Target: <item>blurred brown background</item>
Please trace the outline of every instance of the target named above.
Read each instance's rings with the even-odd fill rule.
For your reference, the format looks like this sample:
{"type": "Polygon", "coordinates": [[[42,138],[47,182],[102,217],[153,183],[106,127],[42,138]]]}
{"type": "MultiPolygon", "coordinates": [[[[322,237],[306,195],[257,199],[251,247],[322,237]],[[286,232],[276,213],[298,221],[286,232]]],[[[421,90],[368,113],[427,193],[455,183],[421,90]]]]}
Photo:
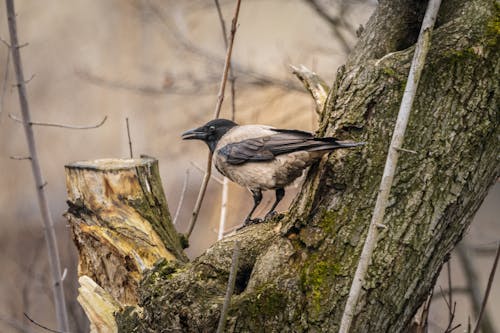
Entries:
{"type": "MultiPolygon", "coordinates": [[[[212,117],[225,50],[216,10],[211,0],[170,1],[150,0],[87,0],[55,1],[17,0],[19,40],[30,44],[22,50],[25,76],[36,75],[28,85],[28,94],[33,120],[82,125],[98,123],[106,114],[109,118],[101,128],[87,130],[74,130],[44,127],[35,127],[36,139],[59,241],[63,267],[68,270],[65,282],[72,332],[88,332],[86,319],[76,301],[77,259],[63,213],[66,208],[64,165],[72,161],[110,157],[125,158],[129,156],[125,118],[129,117],[134,155],[145,154],[158,158],[165,190],[172,214],[176,211],[187,169],[189,173],[187,191],[176,228],[184,233],[203,175],[194,165],[204,166],[208,149],[199,142],[181,142],[180,132],[208,121],[212,117]]],[[[263,123],[275,126],[314,130],[317,121],[312,100],[293,76],[288,65],[303,64],[317,72],[327,83],[332,84],[338,66],[344,62],[347,52],[356,42],[356,29],[367,21],[377,1],[243,0],[233,55],[237,73],[236,96],[236,121],[242,123],[263,123]],[[328,18],[335,18],[333,26],[328,18]]],[[[18,98],[11,64],[7,64],[7,47],[0,43],[0,171],[0,332],[41,332],[23,317],[23,311],[46,326],[55,327],[52,298],[46,251],[29,161],[11,160],[10,155],[27,156],[26,139],[21,125],[9,119],[8,114],[19,115],[18,98]]],[[[477,276],[473,281],[483,293],[493,257],[492,249],[500,237],[499,214],[500,186],[495,184],[465,238],[467,259],[477,276]]],[[[217,239],[221,185],[212,180],[191,240],[190,256],[195,257],[217,239]]],[[[451,263],[457,317],[454,322],[466,325],[468,316],[474,318],[462,261],[454,253],[451,263]]],[[[230,184],[228,228],[240,223],[252,204],[251,196],[241,188],[230,184]]],[[[443,332],[449,318],[443,298],[436,296],[431,309],[431,332],[443,332]]],[[[488,307],[489,317],[500,330],[499,279],[497,275],[488,307]]],[[[9,39],[4,3],[0,7],[0,37],[9,39]]],[[[221,0],[222,8],[228,25],[233,11],[233,1],[221,0]]],[[[436,291],[448,288],[446,269],[438,281],[436,291]]],[[[231,117],[229,91],[222,112],[222,117],[231,117]]],[[[290,191],[278,210],[286,210],[295,189],[290,191]]],[[[266,211],[272,198],[268,193],[258,213],[266,211]]]]}

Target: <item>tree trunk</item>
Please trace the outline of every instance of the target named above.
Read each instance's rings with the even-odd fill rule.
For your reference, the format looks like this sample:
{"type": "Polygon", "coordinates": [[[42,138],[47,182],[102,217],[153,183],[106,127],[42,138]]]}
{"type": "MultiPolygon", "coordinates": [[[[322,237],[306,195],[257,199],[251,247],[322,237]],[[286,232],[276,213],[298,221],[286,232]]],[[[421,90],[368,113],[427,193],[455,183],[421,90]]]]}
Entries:
{"type": "MultiPolygon", "coordinates": [[[[121,332],[213,332],[217,325],[230,267],[234,240],[241,241],[241,258],[226,330],[232,332],[335,332],[338,327],[372,213],[394,124],[403,92],[421,21],[426,4],[419,0],[381,1],[348,61],[339,71],[322,113],[319,134],[369,143],[361,149],[337,152],[311,168],[302,189],[285,217],[266,224],[251,226],[214,244],[206,253],[189,263],[164,261],[146,272],[138,288],[138,312],[127,308],[115,315],[118,327],[121,332]]],[[[417,154],[402,152],[384,222],[389,227],[381,232],[350,332],[399,332],[405,329],[433,286],[442,265],[467,228],[490,187],[500,174],[498,159],[499,116],[498,109],[500,66],[498,45],[500,12],[494,0],[451,0],[443,2],[408,127],[404,146],[417,154]]]]}

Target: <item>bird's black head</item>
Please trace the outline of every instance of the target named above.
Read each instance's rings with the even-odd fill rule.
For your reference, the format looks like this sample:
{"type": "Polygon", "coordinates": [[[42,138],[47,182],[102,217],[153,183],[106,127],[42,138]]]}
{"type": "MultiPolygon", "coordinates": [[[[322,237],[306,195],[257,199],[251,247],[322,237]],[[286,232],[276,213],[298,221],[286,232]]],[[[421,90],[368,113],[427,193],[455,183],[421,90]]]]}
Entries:
{"type": "Polygon", "coordinates": [[[182,140],[190,140],[195,139],[204,141],[208,145],[210,150],[213,152],[220,138],[233,127],[238,126],[235,122],[225,119],[215,119],[210,121],[204,125],[198,128],[189,130],[182,134],[182,140]]]}

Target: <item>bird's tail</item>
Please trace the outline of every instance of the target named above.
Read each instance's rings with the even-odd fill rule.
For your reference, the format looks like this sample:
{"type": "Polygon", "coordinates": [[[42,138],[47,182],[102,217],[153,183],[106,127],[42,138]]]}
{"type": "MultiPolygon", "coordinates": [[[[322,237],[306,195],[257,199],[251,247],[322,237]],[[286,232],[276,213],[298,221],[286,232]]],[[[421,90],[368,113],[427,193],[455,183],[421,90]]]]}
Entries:
{"type": "Polygon", "coordinates": [[[366,145],[366,142],[360,142],[342,141],[336,141],[336,143],[339,147],[340,148],[348,148],[360,146],[366,145]]]}
{"type": "Polygon", "coordinates": [[[322,144],[307,150],[312,151],[323,151],[327,150],[328,151],[337,149],[350,148],[356,147],[358,146],[362,146],[366,144],[366,142],[340,141],[330,137],[325,137],[327,138],[315,138],[315,141],[320,141],[322,144]]]}

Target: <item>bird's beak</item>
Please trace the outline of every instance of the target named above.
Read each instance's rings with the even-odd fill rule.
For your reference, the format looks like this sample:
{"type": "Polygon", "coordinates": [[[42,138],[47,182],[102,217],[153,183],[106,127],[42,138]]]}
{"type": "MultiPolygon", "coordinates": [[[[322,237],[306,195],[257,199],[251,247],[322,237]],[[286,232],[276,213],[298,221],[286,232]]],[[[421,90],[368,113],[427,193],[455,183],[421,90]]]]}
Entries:
{"type": "Polygon", "coordinates": [[[200,128],[195,128],[197,129],[192,129],[182,133],[182,139],[185,140],[191,140],[195,139],[200,140],[206,140],[207,136],[207,133],[200,128]]]}

